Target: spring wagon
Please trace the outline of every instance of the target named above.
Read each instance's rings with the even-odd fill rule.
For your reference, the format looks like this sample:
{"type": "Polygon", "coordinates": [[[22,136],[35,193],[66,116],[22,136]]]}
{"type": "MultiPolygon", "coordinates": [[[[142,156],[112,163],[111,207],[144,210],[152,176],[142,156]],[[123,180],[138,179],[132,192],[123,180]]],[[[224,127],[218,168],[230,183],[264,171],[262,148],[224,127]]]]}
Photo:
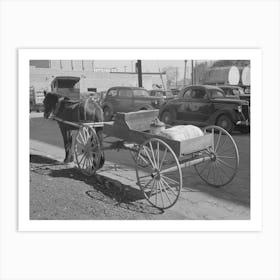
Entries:
{"type": "Polygon", "coordinates": [[[113,122],[73,124],[79,127],[73,144],[75,163],[82,172],[87,175],[94,175],[99,167],[99,163],[103,150],[105,149],[95,133],[95,127],[99,126],[103,126],[104,138],[109,137],[116,139],[107,149],[126,149],[130,151],[135,163],[136,180],[137,184],[145,197],[152,205],[160,209],[166,209],[171,207],[178,201],[183,184],[182,169],[193,166],[198,176],[206,183],[215,187],[221,187],[231,182],[235,176],[238,169],[239,161],[239,156],[238,149],[234,140],[230,134],[222,128],[217,126],[209,126],[203,129],[203,135],[195,138],[179,141],[170,139],[160,135],[151,133],[151,123],[158,117],[158,110],[148,110],[128,113],[118,113],[113,122]]]}

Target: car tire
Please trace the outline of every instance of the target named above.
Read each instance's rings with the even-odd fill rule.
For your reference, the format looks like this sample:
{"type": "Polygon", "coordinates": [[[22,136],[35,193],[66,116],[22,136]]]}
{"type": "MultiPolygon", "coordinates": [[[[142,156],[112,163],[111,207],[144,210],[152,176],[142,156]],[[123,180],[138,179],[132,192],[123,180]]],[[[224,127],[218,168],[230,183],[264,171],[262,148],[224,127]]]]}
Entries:
{"type": "Polygon", "coordinates": [[[166,124],[169,124],[170,125],[174,122],[174,118],[172,113],[169,111],[164,111],[162,114],[160,119],[162,119],[160,120],[166,124]]]}
{"type": "Polygon", "coordinates": [[[234,124],[230,118],[226,115],[221,115],[217,120],[216,125],[221,127],[226,130],[226,131],[230,133],[232,132],[234,128],[234,124]]]}
{"type": "Polygon", "coordinates": [[[112,110],[108,107],[107,106],[103,108],[104,121],[111,121],[112,117],[112,110]]]}

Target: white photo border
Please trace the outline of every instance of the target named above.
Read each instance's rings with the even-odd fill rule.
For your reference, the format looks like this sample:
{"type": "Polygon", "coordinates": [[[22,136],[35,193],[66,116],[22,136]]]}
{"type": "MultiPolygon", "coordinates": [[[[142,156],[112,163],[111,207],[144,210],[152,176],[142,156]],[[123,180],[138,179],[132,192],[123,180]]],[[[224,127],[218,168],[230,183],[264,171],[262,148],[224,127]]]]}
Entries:
{"type": "Polygon", "coordinates": [[[262,145],[262,101],[262,53],[260,49],[184,49],[180,48],[176,49],[145,49],[129,48],[105,49],[18,49],[18,96],[19,100],[18,125],[18,135],[22,138],[18,142],[19,159],[18,190],[19,203],[18,208],[18,231],[77,231],[77,227],[80,231],[158,231],[183,231],[262,231],[262,153],[259,152],[262,145]],[[29,95],[29,61],[38,59],[58,60],[73,60],[77,59],[90,60],[134,60],[138,59],[147,60],[183,60],[187,59],[200,60],[218,60],[222,59],[243,60],[251,60],[251,91],[255,93],[251,97],[251,133],[250,137],[251,141],[251,168],[250,172],[251,176],[251,193],[250,220],[218,220],[204,221],[200,220],[160,221],[143,221],[79,220],[30,220],[29,215],[29,112],[29,99],[25,97],[29,95]]]}

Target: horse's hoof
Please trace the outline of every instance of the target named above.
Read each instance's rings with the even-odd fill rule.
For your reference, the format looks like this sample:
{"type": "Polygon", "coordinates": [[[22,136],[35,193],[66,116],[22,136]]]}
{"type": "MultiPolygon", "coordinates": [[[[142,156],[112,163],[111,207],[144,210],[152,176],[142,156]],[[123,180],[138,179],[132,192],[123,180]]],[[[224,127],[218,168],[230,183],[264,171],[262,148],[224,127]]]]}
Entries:
{"type": "Polygon", "coordinates": [[[65,158],[64,160],[64,163],[70,163],[74,161],[73,157],[69,158],[65,158]]]}

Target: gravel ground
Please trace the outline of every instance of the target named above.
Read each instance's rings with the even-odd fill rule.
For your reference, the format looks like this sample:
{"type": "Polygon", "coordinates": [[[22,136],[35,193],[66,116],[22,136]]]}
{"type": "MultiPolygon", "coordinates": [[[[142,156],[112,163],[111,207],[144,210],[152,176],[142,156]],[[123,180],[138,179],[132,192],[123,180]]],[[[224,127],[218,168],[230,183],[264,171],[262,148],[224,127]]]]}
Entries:
{"type": "Polygon", "coordinates": [[[37,220],[86,220],[91,219],[104,220],[116,220],[169,219],[182,219],[183,217],[178,214],[171,211],[163,212],[149,205],[143,197],[142,193],[135,189],[107,179],[101,176],[87,178],[79,171],[71,166],[67,166],[51,159],[38,155],[30,155],[30,219],[37,220]]]}

